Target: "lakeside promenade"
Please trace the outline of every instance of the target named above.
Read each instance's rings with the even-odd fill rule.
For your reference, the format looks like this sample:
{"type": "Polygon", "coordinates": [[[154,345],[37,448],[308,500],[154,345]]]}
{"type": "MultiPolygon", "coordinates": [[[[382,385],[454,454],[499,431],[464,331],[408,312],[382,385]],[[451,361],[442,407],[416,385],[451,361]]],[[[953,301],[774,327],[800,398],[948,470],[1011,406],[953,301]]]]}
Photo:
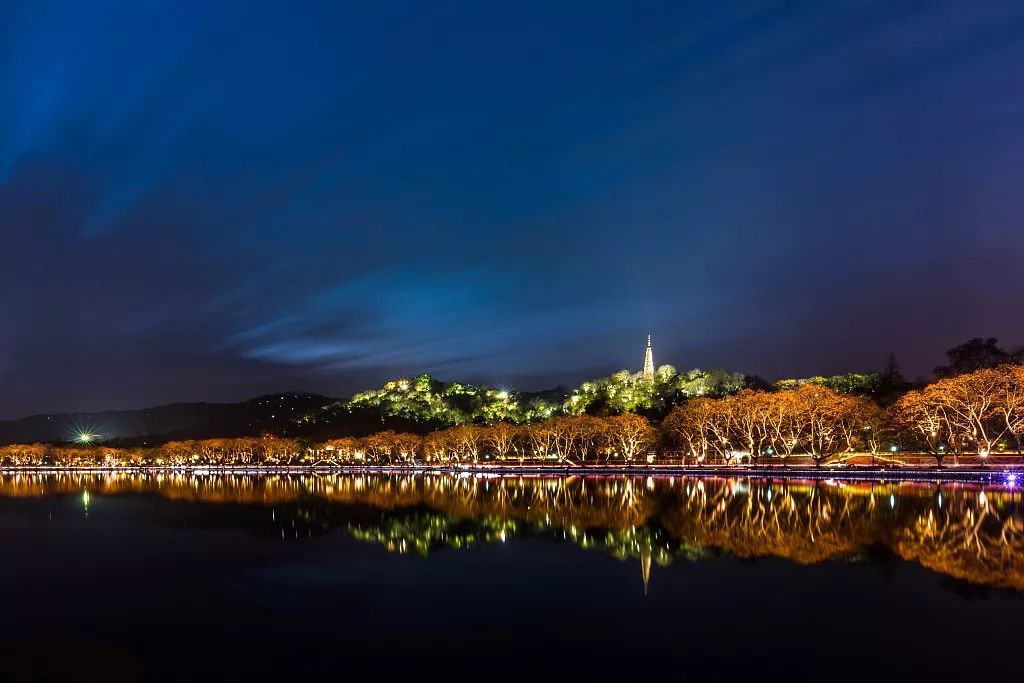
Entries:
{"type": "Polygon", "coordinates": [[[663,464],[626,465],[506,464],[478,463],[435,466],[408,464],[374,465],[272,465],[93,467],[50,467],[44,466],[0,467],[0,476],[25,475],[134,474],[212,476],[275,476],[351,474],[440,475],[471,477],[553,477],[576,476],[601,477],[713,477],[775,479],[865,481],[909,481],[954,482],[1016,486],[1024,484],[1024,463],[1003,463],[985,466],[972,465],[935,467],[909,466],[824,466],[818,467],[771,465],[697,465],[663,464]]]}

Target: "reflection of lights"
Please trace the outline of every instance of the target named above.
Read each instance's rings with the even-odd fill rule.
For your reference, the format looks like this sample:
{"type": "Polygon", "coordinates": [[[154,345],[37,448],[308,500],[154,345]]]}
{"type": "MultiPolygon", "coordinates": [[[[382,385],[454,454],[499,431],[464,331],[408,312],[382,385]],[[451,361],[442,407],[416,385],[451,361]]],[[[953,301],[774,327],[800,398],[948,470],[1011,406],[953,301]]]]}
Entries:
{"type": "Polygon", "coordinates": [[[890,508],[894,510],[895,504],[895,498],[894,494],[890,494],[889,500],[890,508]]]}

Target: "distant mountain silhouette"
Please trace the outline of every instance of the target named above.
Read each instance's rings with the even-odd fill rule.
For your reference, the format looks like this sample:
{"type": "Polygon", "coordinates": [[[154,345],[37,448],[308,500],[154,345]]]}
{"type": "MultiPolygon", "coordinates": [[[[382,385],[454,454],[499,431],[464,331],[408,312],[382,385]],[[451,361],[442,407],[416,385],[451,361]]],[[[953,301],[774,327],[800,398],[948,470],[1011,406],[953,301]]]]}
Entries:
{"type": "Polygon", "coordinates": [[[283,436],[299,436],[299,429],[294,420],[299,416],[338,401],[334,398],[299,392],[266,395],[238,403],[211,403],[207,402],[177,403],[136,410],[129,410],[38,415],[12,420],[0,421],[0,444],[73,441],[79,432],[88,432],[96,435],[99,440],[118,445],[150,445],[171,440],[245,436],[253,436],[268,432],[283,436]]]}

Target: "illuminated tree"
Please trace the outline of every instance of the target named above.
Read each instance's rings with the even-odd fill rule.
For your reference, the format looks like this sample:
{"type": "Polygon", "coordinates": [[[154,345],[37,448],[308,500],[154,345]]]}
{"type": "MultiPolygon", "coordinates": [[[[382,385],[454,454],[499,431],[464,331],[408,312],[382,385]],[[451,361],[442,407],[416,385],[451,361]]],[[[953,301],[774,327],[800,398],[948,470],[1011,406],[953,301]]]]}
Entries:
{"type": "Polygon", "coordinates": [[[552,427],[552,420],[547,421],[528,425],[524,428],[525,432],[525,441],[533,457],[542,459],[547,457],[555,451],[555,431],[552,427]]]}
{"type": "Polygon", "coordinates": [[[496,458],[504,460],[516,454],[518,450],[517,444],[520,436],[520,429],[513,425],[506,422],[499,422],[484,429],[483,436],[484,443],[493,453],[496,458]]]}
{"type": "Polygon", "coordinates": [[[0,461],[4,466],[13,467],[35,466],[52,461],[52,446],[35,443],[33,444],[13,444],[0,447],[0,461]]]}
{"type": "Polygon", "coordinates": [[[407,433],[397,433],[392,440],[392,455],[401,462],[407,464],[414,462],[420,454],[423,439],[418,435],[407,433]]]}
{"type": "Polygon", "coordinates": [[[430,433],[423,437],[421,448],[425,461],[429,462],[440,463],[449,462],[453,455],[449,445],[448,433],[441,431],[437,431],[430,433]]]}
{"type": "Polygon", "coordinates": [[[946,453],[946,443],[955,443],[955,440],[950,438],[949,427],[943,404],[925,392],[913,390],[906,393],[892,406],[893,420],[899,428],[935,458],[937,466],[941,467],[946,453]]]}
{"type": "Polygon", "coordinates": [[[582,415],[567,415],[550,420],[548,427],[551,431],[551,443],[555,454],[559,460],[574,463],[584,463],[599,445],[603,433],[601,421],[590,416],[582,415]]]}
{"type": "Polygon", "coordinates": [[[395,433],[392,429],[370,435],[361,440],[361,445],[366,454],[367,459],[375,463],[390,463],[393,459],[393,450],[395,433]]]}
{"type": "Polygon", "coordinates": [[[998,417],[1006,427],[1006,431],[1013,436],[1018,454],[1022,452],[1022,437],[1024,437],[1024,366],[1018,365],[1003,365],[996,369],[1001,376],[1000,395],[996,410],[998,417]]]}
{"type": "Polygon", "coordinates": [[[806,385],[815,385],[825,387],[841,394],[849,394],[870,395],[876,393],[882,386],[885,379],[880,373],[847,373],[828,377],[816,376],[800,379],[785,379],[777,381],[773,386],[778,391],[791,391],[806,385]]]}
{"type": "Polygon", "coordinates": [[[683,447],[685,451],[699,463],[704,462],[716,444],[715,428],[720,419],[720,412],[717,399],[695,398],[680,407],[675,408],[664,421],[662,427],[671,440],[683,447]]]}
{"type": "Polygon", "coordinates": [[[656,443],[657,433],[646,419],[631,413],[604,418],[604,434],[611,449],[619,454],[627,462],[633,462],[643,456],[656,443]]]}
{"type": "Polygon", "coordinates": [[[851,434],[855,434],[858,427],[856,420],[857,401],[853,397],[841,395],[825,386],[805,385],[793,390],[797,409],[796,418],[803,426],[802,430],[808,453],[818,466],[843,448],[851,448],[850,444],[851,434]]]}
{"type": "Polygon", "coordinates": [[[464,462],[477,462],[479,459],[481,446],[483,445],[484,430],[480,426],[471,424],[460,424],[445,431],[450,449],[455,459],[464,462]]]}
{"type": "Polygon", "coordinates": [[[360,445],[358,440],[352,437],[344,437],[337,439],[333,439],[323,444],[320,449],[324,455],[324,459],[330,464],[341,464],[353,462],[356,458],[356,453],[361,451],[360,445]]]}
{"type": "Polygon", "coordinates": [[[943,379],[925,387],[923,394],[926,401],[939,408],[946,424],[952,445],[958,450],[972,448],[981,456],[988,456],[998,441],[1008,430],[1007,422],[998,420],[1000,404],[1005,394],[1005,374],[998,370],[988,368],[943,379]]]}
{"type": "Polygon", "coordinates": [[[891,416],[879,407],[876,402],[866,397],[856,397],[852,406],[852,413],[849,419],[842,422],[845,433],[845,438],[850,450],[864,450],[873,454],[879,452],[892,430],[891,416]]]}
{"type": "Polygon", "coordinates": [[[773,405],[771,396],[763,392],[756,392],[746,389],[724,400],[731,404],[729,412],[732,416],[732,426],[741,443],[754,459],[758,459],[772,442],[772,430],[770,426],[773,405]]]}

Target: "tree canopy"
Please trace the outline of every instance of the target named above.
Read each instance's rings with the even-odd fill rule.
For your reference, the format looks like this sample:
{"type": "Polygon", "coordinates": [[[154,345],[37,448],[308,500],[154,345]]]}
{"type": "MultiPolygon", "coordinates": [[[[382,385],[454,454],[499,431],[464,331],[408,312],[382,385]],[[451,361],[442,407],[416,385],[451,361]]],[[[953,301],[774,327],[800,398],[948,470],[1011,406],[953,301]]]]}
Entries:
{"type": "Polygon", "coordinates": [[[949,363],[935,367],[935,374],[940,377],[949,377],[969,373],[980,369],[993,368],[1006,364],[1017,364],[1024,361],[1024,347],[1018,347],[1008,350],[999,347],[996,338],[992,337],[985,339],[975,337],[964,343],[947,350],[946,355],[949,363]]]}

